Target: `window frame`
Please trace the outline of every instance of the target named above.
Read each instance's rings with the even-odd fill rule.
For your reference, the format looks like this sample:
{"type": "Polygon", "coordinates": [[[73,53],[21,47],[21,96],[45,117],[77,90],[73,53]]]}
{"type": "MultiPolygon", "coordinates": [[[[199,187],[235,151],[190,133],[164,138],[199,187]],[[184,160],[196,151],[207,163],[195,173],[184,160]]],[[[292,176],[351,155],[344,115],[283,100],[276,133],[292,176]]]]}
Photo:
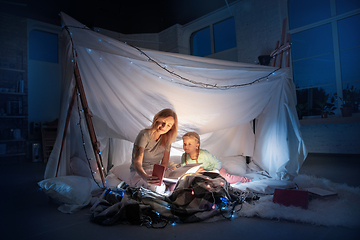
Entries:
{"type": "MultiPolygon", "coordinates": [[[[320,21],[289,30],[288,29],[288,33],[293,34],[298,33],[314,28],[322,26],[327,24],[331,24],[333,42],[335,75],[336,93],[338,97],[343,98],[343,83],[341,73],[340,55],[340,51],[338,31],[338,21],[360,14],[360,9],[356,9],[336,16],[336,0],[330,0],[331,17],[320,21]]],[[[296,90],[308,89],[315,88],[323,87],[325,85],[315,85],[310,87],[297,88],[296,90]]],[[[337,101],[337,109],[341,109],[341,101],[337,101]]],[[[291,69],[293,73],[293,60],[291,57],[291,69]]],[[[337,113],[340,114],[340,111],[337,113]]],[[[297,61],[299,60],[294,60],[297,61]]]]}
{"type": "Polygon", "coordinates": [[[223,19],[212,23],[200,28],[199,29],[194,31],[190,34],[189,43],[190,49],[189,47],[190,53],[190,55],[194,56],[193,53],[193,38],[196,33],[209,27],[210,31],[210,36],[211,50],[211,54],[204,56],[209,56],[213,54],[218,53],[229,50],[230,49],[237,48],[236,29],[236,25],[235,28],[235,38],[236,46],[231,48],[226,49],[218,52],[215,52],[215,44],[214,29],[214,25],[220,23],[229,19],[233,19],[234,21],[235,26],[236,24],[234,16],[230,16],[232,17],[227,17],[223,19]]]}

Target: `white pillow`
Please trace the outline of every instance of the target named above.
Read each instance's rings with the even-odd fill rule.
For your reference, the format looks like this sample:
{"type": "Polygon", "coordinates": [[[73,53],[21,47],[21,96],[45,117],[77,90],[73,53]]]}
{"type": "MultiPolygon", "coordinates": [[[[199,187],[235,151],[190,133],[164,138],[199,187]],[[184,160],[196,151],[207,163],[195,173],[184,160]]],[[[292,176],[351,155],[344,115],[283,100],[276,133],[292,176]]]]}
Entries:
{"type": "Polygon", "coordinates": [[[108,187],[115,187],[119,185],[122,181],[122,180],[115,176],[113,173],[109,172],[110,173],[106,176],[105,181],[105,186],[108,187]]]}
{"type": "Polygon", "coordinates": [[[50,197],[63,204],[57,209],[62,212],[67,213],[71,213],[82,208],[90,203],[91,197],[91,191],[97,187],[98,187],[92,179],[84,177],[78,176],[63,176],[59,177],[51,178],[38,182],[38,184],[46,194],[50,197]]]}
{"type": "Polygon", "coordinates": [[[76,157],[71,157],[70,160],[70,169],[72,174],[78,176],[86,177],[88,178],[92,178],[91,173],[90,167],[88,163],[84,160],[80,158],[76,157]]]}
{"type": "Polygon", "coordinates": [[[244,176],[246,173],[247,166],[246,161],[246,157],[242,156],[238,155],[240,156],[223,157],[219,157],[219,159],[222,163],[222,166],[227,172],[228,173],[232,175],[244,176]]]}
{"type": "Polygon", "coordinates": [[[112,167],[109,172],[113,174],[119,179],[126,182],[126,183],[130,185],[130,179],[131,181],[130,174],[130,168],[131,162],[127,162],[129,163],[126,163],[112,167]]]}

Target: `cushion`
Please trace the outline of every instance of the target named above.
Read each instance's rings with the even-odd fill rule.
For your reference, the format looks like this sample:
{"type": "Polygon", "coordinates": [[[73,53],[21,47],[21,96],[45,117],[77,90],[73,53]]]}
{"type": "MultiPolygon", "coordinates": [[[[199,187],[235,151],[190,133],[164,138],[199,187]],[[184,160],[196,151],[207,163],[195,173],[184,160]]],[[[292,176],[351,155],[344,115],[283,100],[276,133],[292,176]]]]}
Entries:
{"type": "Polygon", "coordinates": [[[62,204],[58,209],[62,212],[67,213],[71,213],[82,208],[90,203],[91,197],[91,191],[99,186],[95,183],[92,179],[84,177],[78,176],[60,176],[62,177],[48,178],[37,183],[47,195],[62,204]]]}
{"type": "Polygon", "coordinates": [[[127,182],[125,183],[130,184],[130,179],[131,181],[130,174],[130,168],[131,162],[127,162],[129,163],[126,163],[112,167],[109,172],[110,173],[114,174],[117,178],[121,180],[127,182]]]}
{"type": "Polygon", "coordinates": [[[89,178],[93,177],[91,175],[91,171],[88,163],[84,160],[80,158],[76,157],[71,157],[70,162],[70,168],[71,172],[73,175],[85,177],[89,178]]]}
{"type": "Polygon", "coordinates": [[[244,176],[246,173],[247,166],[246,161],[246,157],[242,156],[238,155],[240,156],[223,157],[219,157],[219,159],[222,163],[222,166],[227,172],[228,173],[232,175],[244,176]]]}
{"type": "Polygon", "coordinates": [[[120,179],[112,173],[110,171],[109,174],[106,176],[105,181],[105,186],[108,187],[116,187],[123,181],[120,179]]]}

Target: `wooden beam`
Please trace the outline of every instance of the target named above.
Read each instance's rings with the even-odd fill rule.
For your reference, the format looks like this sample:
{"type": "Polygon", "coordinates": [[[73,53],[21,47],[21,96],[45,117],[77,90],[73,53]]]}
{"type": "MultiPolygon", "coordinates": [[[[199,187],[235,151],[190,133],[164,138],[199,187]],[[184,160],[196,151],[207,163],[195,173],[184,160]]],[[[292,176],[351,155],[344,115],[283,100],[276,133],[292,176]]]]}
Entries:
{"type": "Polygon", "coordinates": [[[55,177],[57,177],[60,164],[62,155],[62,153],[65,141],[67,131],[70,120],[72,110],[76,97],[77,88],[75,85],[73,92],[71,100],[68,108],[65,125],[63,133],[62,141],[61,145],[60,152],[58,160],[57,168],[55,177]]]}
{"type": "Polygon", "coordinates": [[[290,67],[290,51],[289,49],[291,45],[291,39],[290,39],[291,37],[289,32],[287,35],[287,43],[289,47],[287,50],[286,63],[286,67],[290,67]]]}
{"type": "Polygon", "coordinates": [[[104,187],[105,185],[105,180],[103,170],[103,166],[101,154],[100,149],[100,144],[97,140],[92,120],[92,114],[89,108],[84,88],[82,82],[79,69],[76,61],[75,66],[76,84],[80,94],[80,98],[84,112],[87,125],[95,157],[98,168],[103,185],[104,187]]]}
{"type": "MultiPolygon", "coordinates": [[[[287,23],[287,19],[286,17],[283,21],[282,31],[281,40],[280,47],[284,45],[285,41],[286,27],[287,23]]],[[[283,53],[282,51],[279,55],[278,67],[281,68],[282,64],[283,53]]]]}
{"type": "MultiPolygon", "coordinates": [[[[275,67],[277,58],[277,54],[271,54],[272,58],[273,56],[272,63],[272,67],[275,67]]],[[[279,41],[277,41],[276,44],[275,49],[273,53],[279,48],[279,41]]]]}

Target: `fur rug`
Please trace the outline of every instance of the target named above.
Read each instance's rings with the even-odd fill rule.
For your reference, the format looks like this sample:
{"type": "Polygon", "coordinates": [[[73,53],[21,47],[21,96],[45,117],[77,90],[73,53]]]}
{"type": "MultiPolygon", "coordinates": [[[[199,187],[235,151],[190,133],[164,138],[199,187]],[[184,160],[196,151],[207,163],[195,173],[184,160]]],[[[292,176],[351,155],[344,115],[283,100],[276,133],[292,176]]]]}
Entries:
{"type": "Polygon", "coordinates": [[[294,180],[300,189],[312,187],[317,187],[337,192],[338,196],[323,198],[317,198],[313,199],[309,202],[308,209],[304,209],[292,206],[288,207],[278,204],[272,202],[273,195],[268,195],[260,196],[260,199],[251,204],[247,203],[244,203],[241,210],[236,213],[236,216],[241,217],[258,217],[267,219],[286,220],[325,226],[339,226],[351,228],[356,228],[360,227],[360,187],[351,187],[345,184],[340,184],[334,183],[328,180],[305,175],[299,175],[294,180]]]}

